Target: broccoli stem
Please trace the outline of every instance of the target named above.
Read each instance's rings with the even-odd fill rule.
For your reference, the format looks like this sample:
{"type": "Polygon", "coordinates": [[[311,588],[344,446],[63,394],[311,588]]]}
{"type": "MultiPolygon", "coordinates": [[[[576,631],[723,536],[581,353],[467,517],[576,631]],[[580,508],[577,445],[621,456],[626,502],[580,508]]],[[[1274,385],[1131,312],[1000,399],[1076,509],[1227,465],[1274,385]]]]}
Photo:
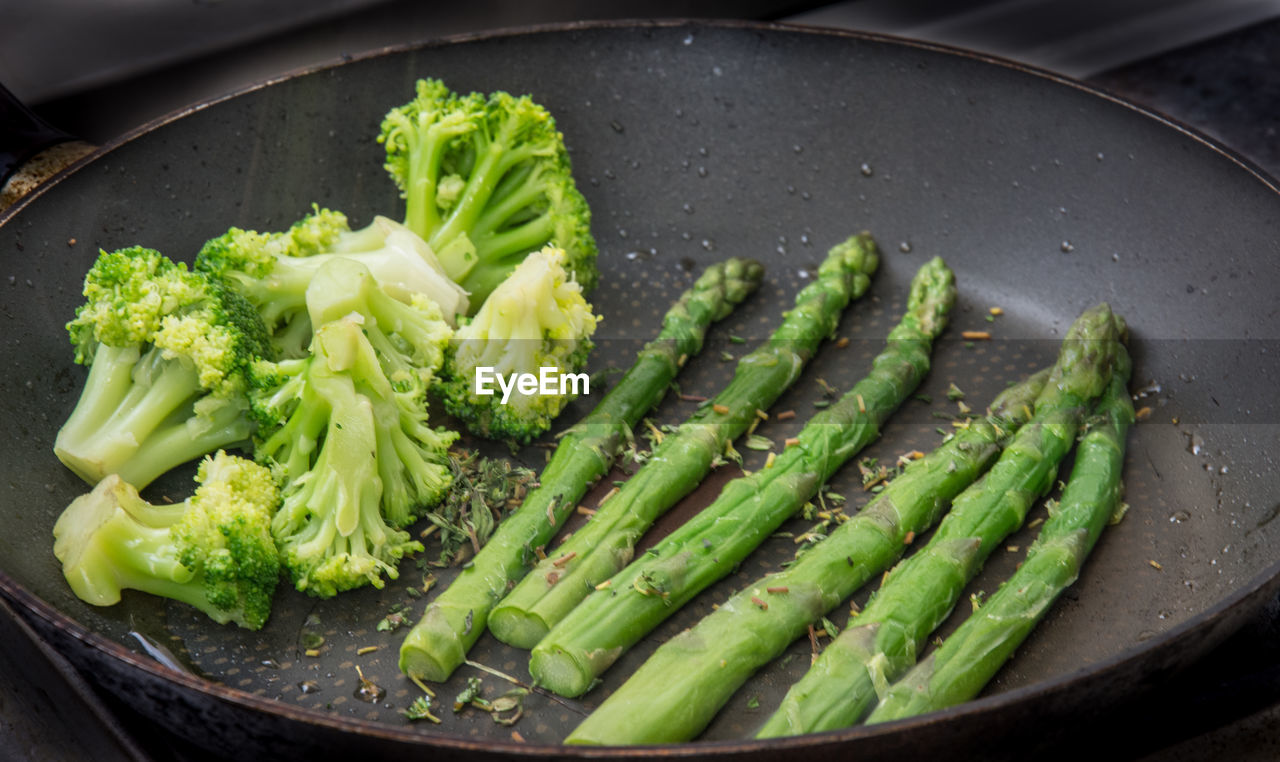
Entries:
{"type": "Polygon", "coordinates": [[[104,474],[115,473],[131,484],[145,485],[171,469],[214,450],[248,443],[252,428],[244,405],[235,400],[206,399],[201,415],[192,415],[191,403],[207,393],[201,388],[195,367],[176,359],[165,359],[163,350],[153,348],[143,353],[138,346],[115,347],[101,343],[96,349],[82,395],[57,437],[54,448],[61,460],[82,478],[93,484],[104,474]]]}
{"type": "Polygon", "coordinates": [[[529,493],[519,508],[502,522],[488,542],[447,588],[434,599],[419,622],[406,637],[400,649],[400,669],[412,677],[443,682],[465,659],[466,653],[484,630],[490,609],[531,568],[535,548],[546,545],[563,523],[589,486],[609,471],[621,449],[633,438],[632,428],[661,400],[686,359],[700,352],[709,325],[724,318],[759,287],[764,272],[758,263],[734,258],[709,267],[666,313],[660,333],[641,350],[631,368],[594,409],[563,435],[540,479],[540,486],[529,493]]]}
{"type": "Polygon", "coordinates": [[[439,172],[442,158],[450,141],[473,128],[471,124],[464,122],[435,123],[422,132],[416,129],[403,130],[404,135],[425,135],[409,151],[409,170],[407,174],[409,185],[405,190],[406,208],[405,225],[420,235],[439,228],[441,221],[436,200],[436,190],[441,177],[439,172]]]}
{"type": "MultiPolygon", "coordinates": [[[[701,482],[728,444],[744,432],[797,379],[824,339],[834,333],[845,306],[865,292],[878,263],[878,251],[869,235],[854,236],[832,249],[817,278],[803,289],[771,337],[738,362],[733,379],[720,393],[656,445],[644,466],[598,509],[591,520],[544,560],[495,607],[488,625],[498,640],[523,648],[533,648],[596,587],[631,562],[637,541],[653,523],[701,482]]],[[[885,414],[895,408],[899,400],[885,404],[885,414]]],[[[905,385],[914,388],[917,378],[905,385]]]]}

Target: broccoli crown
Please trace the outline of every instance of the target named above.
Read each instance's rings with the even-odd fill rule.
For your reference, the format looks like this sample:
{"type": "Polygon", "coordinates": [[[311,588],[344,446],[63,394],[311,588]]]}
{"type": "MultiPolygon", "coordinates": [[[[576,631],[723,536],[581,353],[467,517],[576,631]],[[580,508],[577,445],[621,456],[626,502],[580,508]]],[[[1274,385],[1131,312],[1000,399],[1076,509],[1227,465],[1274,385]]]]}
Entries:
{"type": "Polygon", "coordinates": [[[593,345],[591,339],[599,320],[583,297],[582,290],[565,269],[565,251],[549,246],[529,255],[487,299],[473,319],[456,331],[438,389],[446,410],[463,422],[476,435],[524,444],[546,431],[575,394],[570,384],[563,393],[527,394],[514,389],[504,402],[500,393],[477,394],[477,371],[485,367],[490,377],[512,378],[515,374],[541,375],[548,368],[556,375],[582,372],[593,345]]]}
{"type": "Polygon", "coordinates": [[[437,79],[418,81],[415,98],[385,115],[379,139],[386,147],[386,167],[407,202],[405,224],[424,238],[437,255],[449,276],[471,293],[473,310],[531,252],[551,243],[566,251],[565,265],[585,291],[595,287],[597,247],[590,229],[590,208],[574,182],[565,142],[549,112],[530,98],[499,91],[490,95],[454,93],[437,79]]]}
{"type": "Polygon", "coordinates": [[[194,271],[152,249],[138,246],[100,254],[86,276],[83,291],[85,300],[67,327],[79,363],[90,365],[100,344],[119,348],[149,345],[162,349],[167,357],[181,358],[196,369],[203,389],[224,394],[234,391],[246,366],[257,357],[270,353],[264,326],[251,306],[223,280],[194,271]]]}
{"type": "Polygon", "coordinates": [[[351,231],[345,214],[313,206],[313,211],[282,232],[261,232],[236,228],[206,242],[196,259],[195,269],[225,278],[258,310],[280,355],[288,357],[304,357],[313,331],[306,309],[306,291],[313,277],[328,260],[338,257],[354,259],[368,267],[384,291],[406,303],[419,294],[437,303],[448,323],[469,310],[466,292],[449,278],[424,240],[404,226],[381,215],[363,229],[351,231]]]}
{"type": "Polygon", "coordinates": [[[72,501],[54,525],[54,551],[76,596],[93,605],[111,605],[120,601],[122,589],[132,589],[190,604],[220,623],[232,622],[250,629],[260,629],[268,618],[279,573],[279,560],[269,526],[280,499],[271,471],[251,461],[220,451],[201,462],[193,495],[180,504],[155,506],[142,499],[134,486],[113,474],[103,479],[91,492],[72,501]]]}
{"type": "Polygon", "coordinates": [[[221,278],[189,269],[151,249],[136,247],[101,253],[85,278],[84,302],[67,326],[77,361],[90,367],[81,395],[57,437],[55,451],[64,463],[91,484],[114,472],[139,489],[176,465],[249,440],[251,425],[245,393],[248,369],[257,358],[272,356],[267,331],[256,310],[221,278]]]}
{"type": "Polygon", "coordinates": [[[382,586],[384,576],[396,578],[398,559],[423,547],[402,530],[443,498],[451,483],[447,450],[458,435],[428,425],[426,391],[441,364],[452,332],[432,303],[418,298],[408,305],[390,297],[377,286],[367,268],[357,262],[338,258],[320,268],[307,293],[308,313],[316,328],[309,357],[255,365],[252,400],[261,423],[257,456],[280,472],[285,484],[282,507],[271,527],[284,563],[298,588],[323,598],[362,585],[382,586]]]}

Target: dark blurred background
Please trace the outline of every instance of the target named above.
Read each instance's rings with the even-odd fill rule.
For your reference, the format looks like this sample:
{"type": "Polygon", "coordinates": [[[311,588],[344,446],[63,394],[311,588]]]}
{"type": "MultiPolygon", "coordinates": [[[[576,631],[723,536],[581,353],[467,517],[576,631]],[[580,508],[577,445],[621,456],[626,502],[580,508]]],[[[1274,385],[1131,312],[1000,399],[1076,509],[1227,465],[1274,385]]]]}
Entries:
{"type": "Polygon", "coordinates": [[[461,4],[412,0],[6,0],[0,3],[0,82],[54,124],[93,143],[103,143],[163,114],[285,73],[389,46],[489,29],[574,20],[678,17],[768,20],[872,31],[966,47],[1103,84],[1185,119],[1243,149],[1262,148],[1266,161],[1276,158],[1258,138],[1274,138],[1275,121],[1251,110],[1276,101],[1276,83],[1264,84],[1261,78],[1276,69],[1278,49],[1271,34],[1280,15],[1280,0],[849,0],[827,3],[798,0],[525,0],[470,0],[461,4]],[[1241,122],[1232,128],[1212,123],[1219,110],[1241,122]]]}
{"type": "MultiPolygon", "coordinates": [[[[192,104],[295,71],[392,46],[491,29],[576,20],[676,18],[727,18],[807,24],[878,32],[964,47],[1058,72],[1145,105],[1210,135],[1275,177],[1280,175],[1280,0],[849,0],[835,3],[701,0],[587,2],[583,0],[445,3],[385,0],[0,0],[0,82],[50,123],[93,144],[104,144],[192,104]]],[[[1223,760],[1246,762],[1280,759],[1280,605],[1274,603],[1202,663],[1171,681],[1165,694],[1123,719],[1124,732],[1099,744],[1099,758],[1168,762],[1223,760]]],[[[55,655],[34,641],[0,602],[0,760],[200,760],[201,752],[140,723],[124,705],[97,695],[55,655]]]]}

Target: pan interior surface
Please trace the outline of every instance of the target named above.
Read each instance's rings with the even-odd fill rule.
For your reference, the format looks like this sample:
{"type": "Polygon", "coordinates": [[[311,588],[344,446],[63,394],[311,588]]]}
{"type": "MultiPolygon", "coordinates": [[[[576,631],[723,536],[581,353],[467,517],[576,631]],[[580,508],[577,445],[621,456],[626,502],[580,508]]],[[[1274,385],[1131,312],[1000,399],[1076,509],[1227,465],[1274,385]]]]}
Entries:
{"type": "MultiPolygon", "coordinates": [[[[843,389],[861,377],[904,306],[906,286],[918,265],[939,254],[956,270],[960,300],[926,383],[863,455],[891,463],[902,453],[933,448],[957,408],[946,392],[954,383],[971,406],[982,406],[1009,383],[1051,362],[1067,326],[1084,308],[1106,300],[1130,325],[1136,405],[1150,411],[1131,434],[1126,469],[1127,516],[1106,532],[1080,578],[987,691],[999,694],[1106,662],[1204,614],[1274,564],[1280,502],[1272,477],[1278,433],[1274,386],[1280,373],[1273,284],[1280,282],[1276,188],[1228,156],[1173,125],[1069,83],[954,53],[878,39],[789,29],[689,24],[592,27],[507,35],[391,52],[284,80],[202,108],[125,141],[45,191],[0,226],[5,362],[0,379],[0,414],[13,425],[0,447],[4,485],[0,571],[59,612],[132,652],[160,648],[181,666],[243,694],[392,729],[409,725],[401,713],[420,693],[395,667],[400,632],[378,630],[385,616],[401,609],[412,619],[455,572],[406,561],[396,581],[320,602],[282,586],[271,621],[259,634],[218,627],[186,608],[135,595],[109,610],[86,606],[69,593],[52,553],[51,528],[62,507],[87,488],[52,455],[52,438],[77,399],[84,372],[74,364],[63,327],[78,303],[81,279],[98,250],[142,244],[189,262],[203,241],[233,226],[281,230],[316,203],[346,212],[355,225],[403,209],[375,141],[382,114],[409,98],[416,78],[439,77],[456,90],[527,92],[553,112],[570,148],[579,184],[593,207],[602,283],[590,297],[603,317],[591,370],[626,367],[670,303],[706,264],[731,255],[755,257],[768,266],[762,291],[711,332],[707,346],[678,379],[682,392],[710,396],[730,377],[734,357],[764,338],[831,245],[864,228],[878,238],[883,258],[869,294],[849,309],[838,332],[848,346],[828,343],[798,383],[772,409],[797,413],[757,429],[777,443],[794,434],[823,397],[822,381],[843,389]],[[990,341],[961,340],[964,330],[990,331],[990,341]],[[416,596],[429,572],[438,579],[433,591],[416,596]]],[[[449,710],[469,678],[481,678],[490,697],[510,687],[491,673],[469,665],[439,688],[436,733],[555,744],[658,645],[738,588],[789,559],[809,522],[797,518],[739,568],[652,634],[580,702],[531,695],[519,724],[508,728],[475,709],[449,710]]],[[[703,736],[707,739],[747,738],[809,664],[810,643],[799,642],[744,687],[703,736]]],[[[1034,532],[1025,529],[994,556],[968,592],[991,592],[1022,558],[1034,532]]],[[[526,655],[484,636],[471,658],[477,663],[527,681],[526,655]]],[[[654,529],[648,543],[709,501],[736,468],[726,465],[654,529]]],[[[869,497],[852,462],[829,485],[856,509],[869,497]]],[[[670,394],[651,419],[674,425],[694,407],[670,394]]],[[[152,496],[185,497],[189,472],[154,484],[152,496]]],[[[537,469],[548,451],[535,445],[515,457],[537,469]]],[[[588,493],[588,506],[625,474],[618,471],[588,493]]],[[[748,469],[760,468],[765,454],[741,449],[748,469]]],[[[567,409],[565,423],[589,410],[588,398],[567,409]]],[[[848,601],[831,618],[842,626],[848,601]]]]}

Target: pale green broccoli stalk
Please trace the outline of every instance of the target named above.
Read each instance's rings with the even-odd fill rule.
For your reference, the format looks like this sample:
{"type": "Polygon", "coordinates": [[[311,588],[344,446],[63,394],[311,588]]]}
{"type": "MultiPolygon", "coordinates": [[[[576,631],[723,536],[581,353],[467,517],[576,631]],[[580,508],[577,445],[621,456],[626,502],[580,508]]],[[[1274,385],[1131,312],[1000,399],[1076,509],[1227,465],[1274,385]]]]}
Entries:
{"type": "Polygon", "coordinates": [[[79,401],[57,435],[54,450],[60,460],[91,485],[113,472],[140,490],[168,470],[212,452],[249,443],[254,428],[245,391],[247,369],[256,358],[271,355],[266,330],[256,311],[221,279],[190,270],[151,249],[135,247],[100,254],[84,281],[85,302],[67,325],[77,362],[90,367],[79,401]]]}
{"type": "Polygon", "coordinates": [[[363,262],[386,292],[401,301],[409,302],[414,294],[421,294],[437,304],[449,325],[469,311],[467,293],[447,276],[435,255],[421,237],[399,223],[380,215],[364,228],[351,231],[347,217],[339,212],[318,207],[283,232],[260,232],[235,228],[206,242],[196,259],[195,270],[217,274],[232,283],[262,315],[280,357],[304,357],[313,332],[306,308],[306,290],[318,270],[326,261],[339,256],[363,262]]]}
{"type": "Polygon", "coordinates": [[[232,622],[249,629],[260,629],[267,619],[281,570],[270,528],[280,495],[270,470],[249,460],[220,451],[202,461],[197,471],[195,493],[182,503],[154,505],[141,498],[136,488],[117,475],[107,475],[93,490],[70,503],[54,524],[54,552],[74,593],[87,603],[103,607],[118,603],[125,588],[188,603],[221,624],[232,622]]]}
{"type": "Polygon", "coordinates": [[[470,293],[473,312],[528,254],[550,244],[566,250],[565,266],[584,290],[589,292],[597,281],[597,247],[590,230],[591,212],[574,181],[564,140],[549,112],[530,98],[497,91],[489,96],[454,93],[439,80],[428,79],[417,82],[415,99],[385,115],[379,139],[386,147],[388,170],[406,201],[405,224],[428,241],[447,273],[470,293]]]}
{"type": "Polygon", "coordinates": [[[591,338],[599,320],[583,297],[581,288],[565,269],[566,253],[561,249],[549,246],[528,256],[490,296],[472,320],[457,329],[442,380],[437,386],[445,408],[478,436],[524,444],[548,430],[556,417],[583,386],[581,374],[593,345],[591,338]],[[521,373],[539,377],[539,391],[530,394],[510,385],[521,373]],[[540,386],[543,377],[551,379],[551,394],[540,386]],[[477,394],[478,381],[492,393],[477,394]]]}
{"type": "Polygon", "coordinates": [[[428,425],[426,392],[440,366],[452,332],[434,304],[419,296],[406,304],[386,295],[363,264],[337,257],[319,270],[307,292],[308,314],[316,328],[309,357],[255,364],[252,398],[261,425],[256,456],[279,471],[284,484],[283,504],[271,527],[285,565],[298,589],[323,598],[361,585],[383,586],[383,577],[396,578],[399,559],[423,548],[403,529],[443,499],[453,481],[447,453],[458,434],[428,425]]]}

